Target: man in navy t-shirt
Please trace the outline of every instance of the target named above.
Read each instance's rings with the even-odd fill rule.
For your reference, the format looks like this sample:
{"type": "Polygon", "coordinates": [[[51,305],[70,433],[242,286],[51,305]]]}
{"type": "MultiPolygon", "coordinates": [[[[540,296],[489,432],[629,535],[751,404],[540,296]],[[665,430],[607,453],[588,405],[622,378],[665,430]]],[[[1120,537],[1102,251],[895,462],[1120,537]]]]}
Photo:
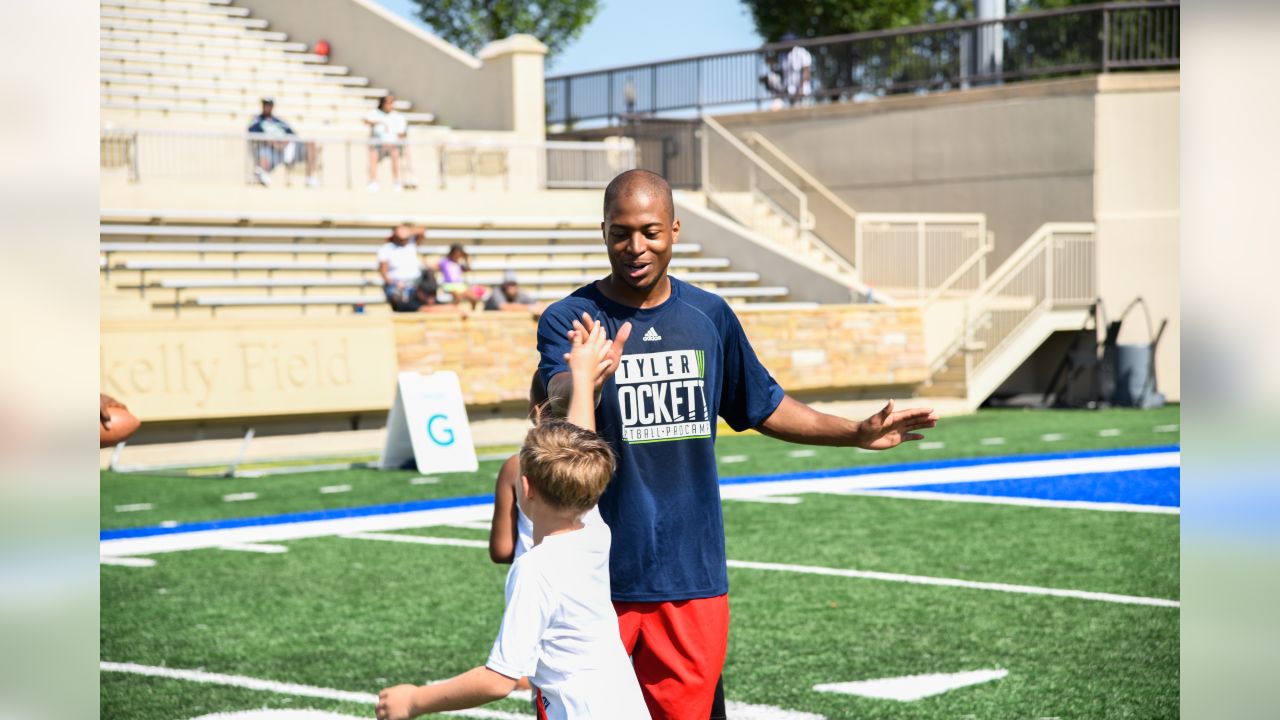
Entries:
{"type": "Polygon", "coordinates": [[[923,437],[914,431],[934,426],[937,418],[928,408],[894,412],[891,405],[861,423],[818,412],[786,395],[757,358],[732,310],[722,298],[666,275],[679,230],[669,185],[657,174],[635,169],[616,177],[605,190],[603,233],[612,271],[609,276],[581,288],[547,309],[538,327],[539,368],[554,404],[563,409],[572,390],[565,358],[572,332],[588,331],[598,321],[614,339],[609,364],[598,377],[597,431],[610,442],[618,456],[617,471],[598,506],[614,537],[610,559],[611,588],[624,642],[653,717],[707,720],[727,649],[728,618],[726,553],[714,443],[718,416],[736,430],[752,429],[791,442],[884,449],[923,437]]]}

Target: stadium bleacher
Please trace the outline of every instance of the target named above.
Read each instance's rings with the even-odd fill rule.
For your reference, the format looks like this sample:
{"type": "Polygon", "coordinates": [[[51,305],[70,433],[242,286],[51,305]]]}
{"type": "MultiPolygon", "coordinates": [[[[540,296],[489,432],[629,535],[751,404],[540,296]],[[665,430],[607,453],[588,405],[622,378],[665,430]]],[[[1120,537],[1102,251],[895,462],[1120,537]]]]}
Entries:
{"type": "MultiPolygon", "coordinates": [[[[101,0],[101,88],[104,119],[163,120],[181,118],[182,122],[242,124],[256,113],[261,96],[275,96],[280,110],[295,126],[312,127],[345,124],[361,130],[360,120],[372,106],[370,99],[387,95],[387,89],[368,87],[369,79],[351,75],[348,67],[327,64],[324,57],[311,53],[305,43],[290,41],[285,33],[265,30],[268,21],[249,17],[249,10],[222,3],[139,0],[101,0]]],[[[398,100],[396,106],[411,124],[432,124],[436,118],[431,112],[413,111],[410,101],[398,100]]]]}
{"type": "MultiPolygon", "coordinates": [[[[221,222],[191,222],[192,213],[174,215],[141,211],[105,211],[100,230],[104,292],[131,293],[148,301],[157,312],[215,315],[227,308],[303,312],[322,305],[335,312],[385,312],[374,254],[386,238],[390,222],[385,218],[310,218],[277,214],[268,218],[224,214],[221,222]],[[147,217],[149,223],[114,222],[147,217]]],[[[512,276],[535,301],[552,301],[605,274],[609,266],[598,229],[583,217],[505,218],[460,216],[420,219],[428,228],[426,241],[418,247],[425,260],[442,256],[453,243],[463,244],[472,256],[470,277],[475,283],[493,286],[512,276]]],[[[739,304],[772,308],[810,306],[785,302],[787,287],[762,284],[759,272],[732,270],[730,258],[703,256],[701,244],[687,242],[676,245],[671,266],[673,274],[739,304]]]]}

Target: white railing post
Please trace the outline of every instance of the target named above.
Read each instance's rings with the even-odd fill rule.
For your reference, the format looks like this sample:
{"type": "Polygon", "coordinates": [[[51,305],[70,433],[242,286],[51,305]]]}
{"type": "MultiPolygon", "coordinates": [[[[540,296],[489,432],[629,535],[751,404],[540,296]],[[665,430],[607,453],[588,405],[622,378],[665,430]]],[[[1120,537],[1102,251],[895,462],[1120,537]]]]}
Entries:
{"type": "Polygon", "coordinates": [[[1055,306],[1053,290],[1054,260],[1054,235],[1053,231],[1049,231],[1046,235],[1044,250],[1045,256],[1045,279],[1044,277],[1046,309],[1051,309],[1055,306]]]}
{"type": "Polygon", "coordinates": [[[924,297],[926,285],[927,287],[925,252],[926,252],[925,231],[925,220],[918,220],[916,224],[917,232],[917,297],[924,297]]]}

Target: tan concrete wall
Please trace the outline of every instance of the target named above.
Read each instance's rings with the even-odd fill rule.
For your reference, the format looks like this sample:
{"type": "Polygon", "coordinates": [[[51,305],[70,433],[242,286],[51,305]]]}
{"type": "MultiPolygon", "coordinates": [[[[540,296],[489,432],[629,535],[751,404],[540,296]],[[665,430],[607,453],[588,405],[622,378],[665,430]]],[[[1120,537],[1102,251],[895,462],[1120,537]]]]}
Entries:
{"type": "Polygon", "coordinates": [[[123,401],[143,422],[343,412],[387,408],[393,398],[395,365],[391,326],[388,318],[359,316],[271,320],[205,321],[159,319],[104,321],[101,327],[101,390],[123,401]]]}
{"type": "MultiPolygon", "coordinates": [[[[1098,289],[1113,320],[1136,295],[1145,298],[1155,325],[1167,317],[1170,323],[1157,349],[1156,361],[1159,389],[1172,399],[1180,399],[1180,299],[1179,90],[1154,84],[1148,86],[1103,84],[1096,103],[1096,135],[1095,218],[1098,228],[1098,289]]],[[[1119,340],[1124,343],[1147,343],[1149,336],[1144,316],[1137,309],[1126,318],[1119,340]]]]}
{"type": "Polygon", "coordinates": [[[1093,208],[1095,78],[1027,83],[918,97],[888,98],[869,103],[846,104],[717,117],[734,132],[756,129],[860,212],[986,212],[989,229],[995,233],[994,263],[1005,258],[1044,222],[1089,220],[1093,208]]]}
{"type": "MultiPolygon", "coordinates": [[[[331,63],[350,67],[353,75],[368,77],[375,86],[384,87],[413,102],[415,111],[435,113],[440,123],[457,128],[484,130],[530,130],[534,124],[539,138],[543,132],[543,124],[532,119],[546,117],[542,98],[542,51],[514,59],[500,53],[488,54],[483,62],[397,16],[373,0],[238,0],[237,4],[250,9],[254,16],[268,20],[272,29],[289,33],[291,40],[312,43],[323,37],[331,42],[331,63]],[[516,98],[512,98],[514,82],[522,84],[516,98]],[[535,74],[534,90],[526,86],[535,74]]],[[[513,47],[523,53],[529,51],[526,43],[513,47]]]]}

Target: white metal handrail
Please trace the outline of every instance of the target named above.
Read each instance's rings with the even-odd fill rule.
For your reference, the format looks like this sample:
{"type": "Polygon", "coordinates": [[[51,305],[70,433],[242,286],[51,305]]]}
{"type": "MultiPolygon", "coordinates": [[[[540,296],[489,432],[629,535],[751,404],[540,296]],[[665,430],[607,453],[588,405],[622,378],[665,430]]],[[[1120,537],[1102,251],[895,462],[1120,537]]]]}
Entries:
{"type": "MultiPolygon", "coordinates": [[[[797,239],[802,238],[804,231],[812,228],[812,220],[809,214],[807,199],[804,193],[739,139],[723,127],[720,123],[709,117],[703,117],[704,125],[717,137],[725,142],[749,163],[749,175],[750,189],[752,193],[763,193],[755,173],[762,172],[784,190],[795,202],[798,209],[794,214],[783,207],[775,198],[769,197],[781,212],[782,217],[793,227],[797,239]]],[[[702,144],[703,182],[708,192],[715,192],[712,178],[710,145],[708,136],[702,144]]]]}
{"type": "Polygon", "coordinates": [[[880,213],[862,213],[855,216],[854,262],[864,282],[876,288],[894,288],[907,297],[920,301],[950,290],[975,291],[985,279],[985,259],[991,248],[984,214],[880,213]]]}
{"type": "Polygon", "coordinates": [[[840,198],[824,184],[798,164],[775,145],[758,132],[752,131],[745,135],[746,142],[749,146],[756,145],[763,149],[776,160],[799,178],[804,186],[815,191],[843,214],[852,220],[856,214],[853,208],[840,198]]]}
{"type": "Polygon", "coordinates": [[[985,365],[1002,345],[1042,313],[1061,307],[1085,307],[1096,297],[1095,247],[1096,243],[1096,226],[1091,223],[1049,223],[1043,225],[1000,266],[965,303],[962,325],[954,341],[945,346],[930,362],[931,373],[938,373],[956,353],[964,352],[966,380],[985,365]]]}
{"type": "Polygon", "coordinates": [[[518,174],[535,180],[540,188],[592,188],[605,186],[618,173],[636,167],[636,147],[630,142],[538,141],[504,137],[476,137],[444,132],[411,133],[406,140],[381,141],[359,133],[312,133],[289,135],[241,132],[108,127],[100,131],[103,170],[124,169],[132,183],[154,180],[240,183],[253,182],[253,169],[266,152],[268,167],[288,166],[283,178],[286,183],[302,183],[292,176],[307,173],[309,180],[323,187],[363,188],[368,175],[371,151],[399,150],[402,171],[406,185],[433,173],[442,187],[451,175],[470,174],[474,186],[476,176],[492,176],[505,184],[518,174]]]}

